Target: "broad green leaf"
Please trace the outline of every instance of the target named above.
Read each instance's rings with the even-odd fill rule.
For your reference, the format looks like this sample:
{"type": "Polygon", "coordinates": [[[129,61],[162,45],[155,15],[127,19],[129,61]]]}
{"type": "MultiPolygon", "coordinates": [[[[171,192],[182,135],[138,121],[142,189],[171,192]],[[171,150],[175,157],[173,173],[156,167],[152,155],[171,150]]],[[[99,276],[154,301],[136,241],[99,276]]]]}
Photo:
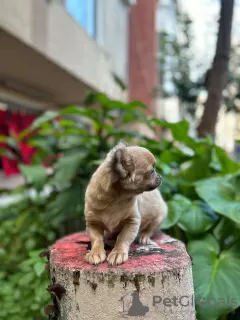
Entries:
{"type": "Polygon", "coordinates": [[[86,155],[86,153],[79,150],[76,150],[78,151],[65,153],[57,162],[55,165],[55,174],[51,182],[51,184],[55,185],[60,188],[65,186],[68,185],[78,172],[80,168],[80,165],[82,161],[86,155]]]}
{"type": "Polygon", "coordinates": [[[238,191],[227,177],[219,178],[213,178],[206,180],[197,182],[195,185],[196,186],[196,190],[199,196],[208,203],[211,208],[220,214],[232,220],[237,223],[240,223],[240,200],[238,197],[238,191]]]}
{"type": "Polygon", "coordinates": [[[217,154],[216,150],[217,149],[213,148],[211,154],[211,161],[209,165],[209,167],[217,171],[221,171],[222,170],[222,166],[217,154]]]}
{"type": "Polygon", "coordinates": [[[117,100],[109,100],[104,106],[109,109],[112,110],[117,110],[126,111],[131,110],[131,107],[127,104],[124,103],[124,102],[117,100]]]}
{"type": "Polygon", "coordinates": [[[81,210],[83,213],[83,203],[82,199],[84,198],[85,186],[86,182],[81,179],[81,182],[77,181],[73,184],[67,189],[58,194],[47,206],[47,211],[51,219],[51,225],[58,228],[63,221],[68,217],[68,218],[73,215],[76,214],[80,215],[81,210]]]}
{"type": "Polygon", "coordinates": [[[157,159],[156,161],[156,165],[157,171],[161,172],[161,174],[168,175],[171,173],[171,167],[165,163],[157,159]]]}
{"type": "Polygon", "coordinates": [[[177,224],[179,220],[184,213],[191,204],[191,201],[183,196],[179,195],[175,195],[172,200],[171,199],[168,203],[168,214],[166,218],[161,226],[162,229],[168,229],[173,226],[177,224]]]}
{"type": "Polygon", "coordinates": [[[84,118],[89,122],[90,120],[92,124],[99,127],[101,123],[102,111],[101,109],[91,108],[90,106],[89,108],[83,107],[69,106],[62,110],[60,114],[63,115],[72,115],[79,116],[84,118]]]}
{"type": "Polygon", "coordinates": [[[135,108],[140,107],[138,108],[146,109],[146,107],[141,101],[137,101],[133,100],[135,101],[131,101],[127,104],[132,108],[135,108]]]}
{"type": "Polygon", "coordinates": [[[59,123],[60,126],[63,127],[71,127],[75,125],[75,121],[71,120],[60,120],[59,123]]]}
{"type": "Polygon", "coordinates": [[[133,111],[135,112],[129,111],[131,112],[123,112],[121,121],[125,124],[133,122],[134,123],[138,122],[139,124],[141,123],[145,123],[146,125],[147,121],[146,116],[144,112],[140,111],[133,111]]]}
{"type": "Polygon", "coordinates": [[[51,121],[55,119],[59,116],[59,112],[53,111],[46,111],[46,112],[35,120],[32,124],[30,128],[32,130],[34,130],[40,128],[41,125],[49,121],[51,121]]]}
{"type": "Polygon", "coordinates": [[[86,96],[84,100],[84,105],[88,106],[93,105],[96,101],[96,97],[97,93],[95,92],[89,92],[86,96]]]}
{"type": "Polygon", "coordinates": [[[236,172],[236,171],[240,169],[240,164],[239,164],[231,159],[226,153],[223,149],[218,146],[214,146],[215,153],[221,168],[221,173],[227,174],[236,172]]]}
{"type": "Polygon", "coordinates": [[[163,151],[159,157],[160,161],[164,162],[169,165],[173,164],[174,163],[179,165],[183,162],[187,161],[188,160],[192,157],[184,153],[180,150],[174,147],[168,149],[163,151]]]}
{"type": "Polygon", "coordinates": [[[104,94],[102,93],[98,93],[90,92],[86,97],[84,101],[84,104],[88,106],[93,105],[97,103],[98,103],[102,106],[106,106],[108,105],[110,101],[108,97],[104,94]]]}
{"type": "Polygon", "coordinates": [[[45,271],[45,263],[43,262],[38,262],[33,266],[34,268],[34,272],[35,270],[36,274],[38,277],[42,275],[45,271]]]}
{"type": "Polygon", "coordinates": [[[214,146],[212,149],[211,156],[211,161],[209,166],[215,170],[222,173],[226,174],[233,173],[240,169],[240,164],[239,164],[231,159],[226,153],[223,149],[218,146],[214,146]]]}
{"type": "Polygon", "coordinates": [[[41,190],[45,183],[47,178],[47,174],[45,168],[41,165],[26,165],[21,164],[19,167],[22,173],[29,183],[32,183],[36,190],[41,190]]]}
{"type": "Polygon", "coordinates": [[[223,245],[227,246],[231,245],[240,239],[240,224],[237,224],[233,221],[222,216],[221,220],[219,222],[213,230],[213,234],[217,241],[223,245]]]}
{"type": "Polygon", "coordinates": [[[207,235],[206,237],[200,240],[191,241],[188,245],[188,251],[193,259],[193,273],[195,293],[195,298],[198,320],[216,320],[221,316],[235,309],[239,306],[240,268],[240,251],[235,247],[221,252],[218,242],[211,235],[207,235]]]}
{"type": "Polygon", "coordinates": [[[201,156],[197,155],[191,160],[189,167],[181,172],[181,177],[188,182],[192,182],[204,179],[212,176],[212,171],[210,167],[209,168],[209,164],[211,160],[211,154],[210,154],[208,149],[205,149],[205,151],[201,156]]]}
{"type": "Polygon", "coordinates": [[[205,152],[207,146],[211,146],[213,144],[212,143],[211,139],[207,138],[203,139],[199,139],[191,137],[188,134],[189,129],[189,125],[188,121],[184,120],[179,122],[173,123],[168,122],[154,118],[152,118],[151,121],[154,124],[163,128],[168,128],[170,129],[174,139],[184,144],[188,147],[192,149],[194,151],[195,155],[200,155],[204,152],[205,152]]]}
{"type": "Polygon", "coordinates": [[[36,250],[33,250],[29,252],[29,257],[32,259],[28,259],[33,261],[40,260],[42,259],[39,257],[40,253],[45,249],[40,249],[36,250]]]}
{"type": "Polygon", "coordinates": [[[19,280],[19,284],[20,286],[24,285],[28,285],[29,284],[33,281],[34,281],[35,275],[32,273],[25,273],[27,274],[23,274],[22,278],[19,280]]]}
{"type": "Polygon", "coordinates": [[[190,138],[188,135],[189,127],[189,123],[185,120],[175,123],[170,123],[166,121],[154,118],[153,117],[152,122],[163,128],[168,128],[170,129],[175,140],[183,142],[187,142],[191,139],[190,138]]]}
{"type": "Polygon", "coordinates": [[[79,107],[73,106],[69,106],[60,111],[62,116],[63,115],[77,115],[86,117],[90,118],[94,118],[94,119],[98,117],[99,113],[99,111],[93,108],[79,107]]]}
{"type": "Polygon", "coordinates": [[[178,226],[183,230],[188,233],[197,235],[198,234],[204,233],[210,229],[218,220],[218,216],[207,207],[206,206],[203,202],[199,201],[195,201],[195,202],[190,203],[190,205],[185,209],[178,222],[178,226]]]}
{"type": "Polygon", "coordinates": [[[142,144],[141,145],[150,150],[155,156],[159,157],[161,153],[165,151],[166,150],[171,149],[173,144],[172,142],[167,140],[163,140],[157,141],[146,137],[142,142],[142,144]]]}
{"type": "Polygon", "coordinates": [[[37,148],[38,152],[40,150],[47,152],[49,154],[50,154],[54,151],[54,147],[56,147],[56,143],[55,139],[51,139],[54,137],[45,137],[40,135],[36,135],[36,136],[31,137],[28,142],[29,145],[33,147],[37,148]]]}
{"type": "Polygon", "coordinates": [[[6,142],[8,145],[14,149],[18,150],[19,148],[18,142],[15,137],[7,137],[6,142]]]}

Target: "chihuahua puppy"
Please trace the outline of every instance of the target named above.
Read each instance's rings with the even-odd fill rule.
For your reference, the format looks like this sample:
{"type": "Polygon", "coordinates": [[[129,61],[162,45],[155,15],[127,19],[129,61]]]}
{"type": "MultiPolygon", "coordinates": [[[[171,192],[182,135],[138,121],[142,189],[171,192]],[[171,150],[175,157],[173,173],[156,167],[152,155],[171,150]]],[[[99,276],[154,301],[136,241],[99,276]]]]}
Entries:
{"type": "Polygon", "coordinates": [[[167,215],[167,206],[157,188],[161,184],[162,178],[155,172],[155,159],[152,153],[144,148],[136,146],[127,146],[125,143],[121,142],[109,152],[104,162],[101,164],[93,175],[88,185],[85,196],[85,210],[86,228],[91,240],[91,250],[85,257],[86,261],[91,264],[98,264],[106,260],[106,254],[104,248],[104,236],[111,237],[116,237],[116,242],[114,247],[108,256],[107,260],[109,264],[116,265],[124,263],[128,258],[128,252],[130,246],[137,236],[139,243],[145,244],[149,244],[153,243],[150,238],[159,227],[161,223],[167,215]]]}

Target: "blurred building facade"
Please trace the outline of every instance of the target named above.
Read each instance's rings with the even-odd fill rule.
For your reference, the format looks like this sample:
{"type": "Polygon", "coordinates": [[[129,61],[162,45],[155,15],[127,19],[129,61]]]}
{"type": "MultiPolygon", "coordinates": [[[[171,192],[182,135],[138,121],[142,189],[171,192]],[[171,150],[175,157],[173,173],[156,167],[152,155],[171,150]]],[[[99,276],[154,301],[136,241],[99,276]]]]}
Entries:
{"type": "MultiPolygon", "coordinates": [[[[156,63],[156,35],[155,22],[156,0],[121,0],[0,0],[0,45],[1,49],[0,70],[0,135],[17,134],[32,122],[37,115],[45,110],[56,109],[69,104],[81,104],[87,92],[92,91],[103,92],[114,99],[136,99],[141,100],[148,106],[151,113],[155,113],[155,101],[153,92],[158,83],[156,63]],[[124,91],[114,79],[120,79],[128,89],[124,91]]],[[[4,161],[9,163],[9,159],[3,161],[3,156],[0,160],[0,173],[3,166],[4,161]]],[[[13,175],[17,172],[9,170],[13,175]]]]}
{"type": "Polygon", "coordinates": [[[1,47],[0,74],[0,82],[1,92],[0,99],[17,103],[24,101],[25,106],[42,109],[72,103],[80,103],[87,90],[103,91],[113,98],[121,98],[121,90],[113,79],[113,74],[117,75],[122,81],[127,82],[128,11],[131,1],[113,0],[115,1],[101,0],[101,6],[97,0],[22,0],[18,1],[12,0],[1,0],[0,5],[0,43],[1,47]]]}

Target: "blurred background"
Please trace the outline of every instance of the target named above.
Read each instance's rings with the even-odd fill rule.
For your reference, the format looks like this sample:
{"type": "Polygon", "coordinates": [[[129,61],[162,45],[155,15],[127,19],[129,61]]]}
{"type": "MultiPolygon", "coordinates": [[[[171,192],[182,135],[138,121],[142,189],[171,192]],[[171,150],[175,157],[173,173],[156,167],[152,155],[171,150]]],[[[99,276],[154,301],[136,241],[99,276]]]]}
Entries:
{"type": "MultiPolygon", "coordinates": [[[[51,298],[45,290],[48,284],[46,258],[41,259],[38,254],[63,235],[84,229],[83,209],[84,205],[84,192],[91,175],[111,147],[121,139],[147,147],[156,157],[158,170],[163,175],[164,181],[161,190],[169,206],[169,216],[163,227],[167,233],[185,242],[194,262],[193,270],[198,320],[239,319],[240,291],[240,252],[239,248],[240,210],[240,31],[240,0],[59,0],[0,0],[0,258],[3,262],[0,266],[0,319],[22,320],[45,319],[44,308],[51,298]],[[239,299],[238,303],[203,307],[201,303],[201,297],[225,298],[229,295],[239,299]],[[203,254],[210,260],[201,261],[203,254]]],[[[45,310],[51,319],[57,316],[45,310]]]]}
{"type": "MultiPolygon", "coordinates": [[[[56,0],[43,1],[25,0],[18,1],[10,0],[0,0],[0,39],[1,49],[0,72],[0,134],[6,134],[13,124],[18,131],[26,127],[40,114],[46,110],[57,110],[68,104],[81,104],[87,92],[91,90],[105,93],[111,98],[125,101],[138,99],[148,106],[148,113],[171,122],[187,119],[191,125],[191,134],[196,136],[196,129],[201,119],[208,89],[206,80],[216,52],[216,43],[218,32],[218,22],[220,18],[220,2],[216,0],[206,0],[199,2],[187,0],[138,1],[56,0]],[[124,92],[118,85],[119,80],[125,86],[124,92]]],[[[230,56],[227,78],[220,107],[217,119],[210,119],[210,128],[216,128],[216,142],[230,154],[238,156],[239,148],[234,141],[240,135],[239,120],[240,101],[239,96],[239,65],[240,51],[239,40],[240,2],[235,0],[233,18],[229,12],[227,18],[232,19],[231,24],[225,26],[229,31],[228,39],[222,39],[227,43],[232,35],[230,50],[226,48],[219,53],[225,56],[226,63],[230,56]]],[[[1,159],[1,185],[16,185],[22,179],[16,174],[18,169],[8,168],[7,159],[1,159]],[[15,175],[6,181],[4,173],[15,175]]]]}

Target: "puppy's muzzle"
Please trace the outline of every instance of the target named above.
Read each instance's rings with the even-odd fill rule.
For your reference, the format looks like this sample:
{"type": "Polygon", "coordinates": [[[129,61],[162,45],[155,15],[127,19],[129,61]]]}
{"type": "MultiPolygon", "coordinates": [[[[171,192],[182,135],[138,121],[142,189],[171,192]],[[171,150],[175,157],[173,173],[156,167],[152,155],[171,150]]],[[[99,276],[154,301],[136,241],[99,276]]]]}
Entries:
{"type": "Polygon", "coordinates": [[[160,186],[162,182],[162,176],[158,175],[157,176],[156,180],[157,186],[160,186]]]}
{"type": "Polygon", "coordinates": [[[147,191],[151,191],[155,189],[161,185],[162,181],[162,177],[160,175],[156,175],[158,176],[156,177],[154,185],[153,185],[147,189],[149,190],[147,191]]]}

